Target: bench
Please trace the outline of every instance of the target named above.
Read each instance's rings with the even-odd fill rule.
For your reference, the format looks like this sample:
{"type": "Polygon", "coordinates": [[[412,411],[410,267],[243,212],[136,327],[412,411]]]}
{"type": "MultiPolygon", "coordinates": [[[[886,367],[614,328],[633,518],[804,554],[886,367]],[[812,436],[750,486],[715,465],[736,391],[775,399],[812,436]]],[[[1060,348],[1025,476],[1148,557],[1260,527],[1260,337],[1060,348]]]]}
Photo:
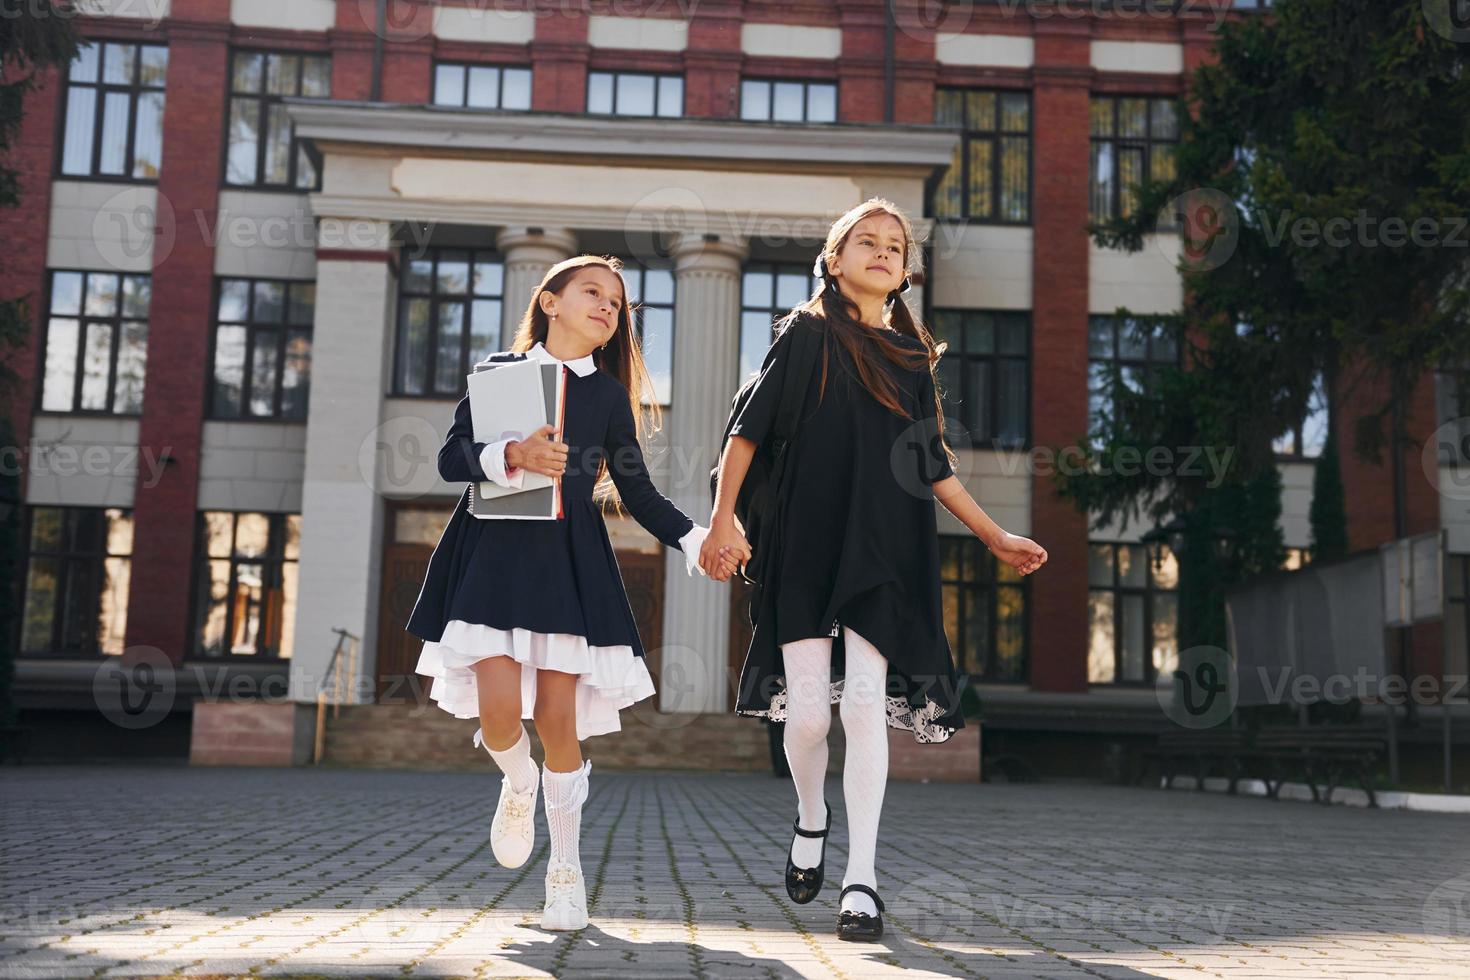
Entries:
{"type": "Polygon", "coordinates": [[[1370,806],[1378,806],[1372,783],[1372,772],[1385,747],[1383,738],[1359,729],[1275,727],[1249,731],[1241,729],[1162,733],[1153,747],[1144,751],[1135,782],[1147,774],[1149,760],[1157,762],[1164,788],[1169,788],[1175,775],[1188,774],[1195,776],[1197,789],[1203,790],[1205,777],[1219,774],[1228,780],[1228,793],[1236,793],[1241,778],[1260,778],[1270,798],[1277,798],[1283,782],[1295,775],[1310,787],[1314,802],[1329,803],[1333,789],[1352,779],[1367,793],[1370,806]]]}

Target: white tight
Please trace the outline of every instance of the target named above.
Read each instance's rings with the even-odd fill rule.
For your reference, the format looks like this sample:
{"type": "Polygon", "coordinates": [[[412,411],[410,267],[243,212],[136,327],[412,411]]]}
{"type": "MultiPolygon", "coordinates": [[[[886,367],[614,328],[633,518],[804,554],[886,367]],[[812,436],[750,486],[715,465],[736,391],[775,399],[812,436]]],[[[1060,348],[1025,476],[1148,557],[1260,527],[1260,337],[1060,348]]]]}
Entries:
{"type": "MultiPolygon", "coordinates": [[[[877,834],[888,773],[888,745],[885,703],[887,661],[871,643],[844,625],[846,670],[839,710],[846,740],[842,786],[848,819],[849,855],[843,886],[859,883],[876,888],[875,858],[877,834]]],[[[785,750],[797,792],[800,824],[803,829],[820,829],[825,825],[824,786],[828,754],[827,738],[831,720],[829,688],[832,638],[818,637],[782,644],[788,705],[784,736],[785,750]]],[[[818,863],[822,840],[797,836],[792,847],[792,858],[798,867],[813,867],[818,863]]],[[[852,892],[842,906],[871,913],[876,910],[867,896],[852,892]]]]}

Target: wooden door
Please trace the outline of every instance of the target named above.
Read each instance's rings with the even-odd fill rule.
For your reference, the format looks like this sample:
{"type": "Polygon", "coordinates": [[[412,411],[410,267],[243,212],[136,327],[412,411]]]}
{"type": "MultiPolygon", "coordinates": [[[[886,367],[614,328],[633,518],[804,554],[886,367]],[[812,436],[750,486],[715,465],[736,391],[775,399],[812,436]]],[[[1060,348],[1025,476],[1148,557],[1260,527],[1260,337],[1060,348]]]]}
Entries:
{"type": "Polygon", "coordinates": [[[432,552],[458,501],[450,502],[387,502],[378,625],[376,699],[380,703],[424,702],[427,697],[427,677],[413,673],[423,642],[405,629],[421,589],[432,552]]]}
{"type": "Polygon", "coordinates": [[[654,553],[617,549],[616,555],[623,583],[646,656],[646,665],[658,688],[661,668],[661,657],[665,559],[662,550],[654,553]]]}

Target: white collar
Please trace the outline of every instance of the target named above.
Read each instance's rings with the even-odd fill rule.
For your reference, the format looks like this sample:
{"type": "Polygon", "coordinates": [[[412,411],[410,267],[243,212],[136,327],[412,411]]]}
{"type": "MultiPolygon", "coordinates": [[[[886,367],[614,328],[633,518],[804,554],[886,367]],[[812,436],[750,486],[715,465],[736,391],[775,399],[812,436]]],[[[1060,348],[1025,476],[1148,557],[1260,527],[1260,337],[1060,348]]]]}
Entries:
{"type": "Polygon", "coordinates": [[[596,367],[592,353],[578,358],[562,361],[549,353],[542,342],[538,341],[528,352],[528,356],[533,356],[542,361],[549,363],[564,364],[580,377],[584,377],[594,372],[596,367]]]}

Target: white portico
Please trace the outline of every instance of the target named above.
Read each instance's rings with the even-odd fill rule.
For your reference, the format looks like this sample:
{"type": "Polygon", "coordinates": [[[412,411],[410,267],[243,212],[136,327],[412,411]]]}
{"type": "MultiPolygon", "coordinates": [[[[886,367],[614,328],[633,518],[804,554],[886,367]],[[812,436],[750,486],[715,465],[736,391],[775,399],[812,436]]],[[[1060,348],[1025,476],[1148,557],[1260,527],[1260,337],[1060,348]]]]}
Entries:
{"type": "MultiPolygon", "coordinates": [[[[425,499],[453,502],[461,491],[440,481],[432,461],[450,421],[453,399],[396,397],[391,384],[398,324],[399,256],[408,249],[446,235],[496,252],[504,270],[498,346],[507,347],[533,288],[550,265],[581,250],[618,255],[671,268],[675,286],[670,395],[660,431],[645,446],[659,489],[702,525],[710,514],[708,475],[732,396],[738,385],[742,273],[749,261],[809,261],[833,218],[871,196],[887,197],[916,216],[923,211],[925,180],[950,161],[956,136],[924,127],[806,126],[684,119],[647,120],[538,113],[503,113],[289,100],[296,131],[323,156],[323,189],[309,198],[317,223],[318,274],[304,492],[296,653],[291,663],[293,699],[313,698],[332,646],[334,626],[363,637],[361,700],[371,700],[379,631],[386,502],[425,499]]],[[[724,711],[729,703],[730,594],[727,587],[685,573],[683,555],[670,551],[663,558],[662,635],[658,648],[660,707],[668,712],[724,711]]]]}

